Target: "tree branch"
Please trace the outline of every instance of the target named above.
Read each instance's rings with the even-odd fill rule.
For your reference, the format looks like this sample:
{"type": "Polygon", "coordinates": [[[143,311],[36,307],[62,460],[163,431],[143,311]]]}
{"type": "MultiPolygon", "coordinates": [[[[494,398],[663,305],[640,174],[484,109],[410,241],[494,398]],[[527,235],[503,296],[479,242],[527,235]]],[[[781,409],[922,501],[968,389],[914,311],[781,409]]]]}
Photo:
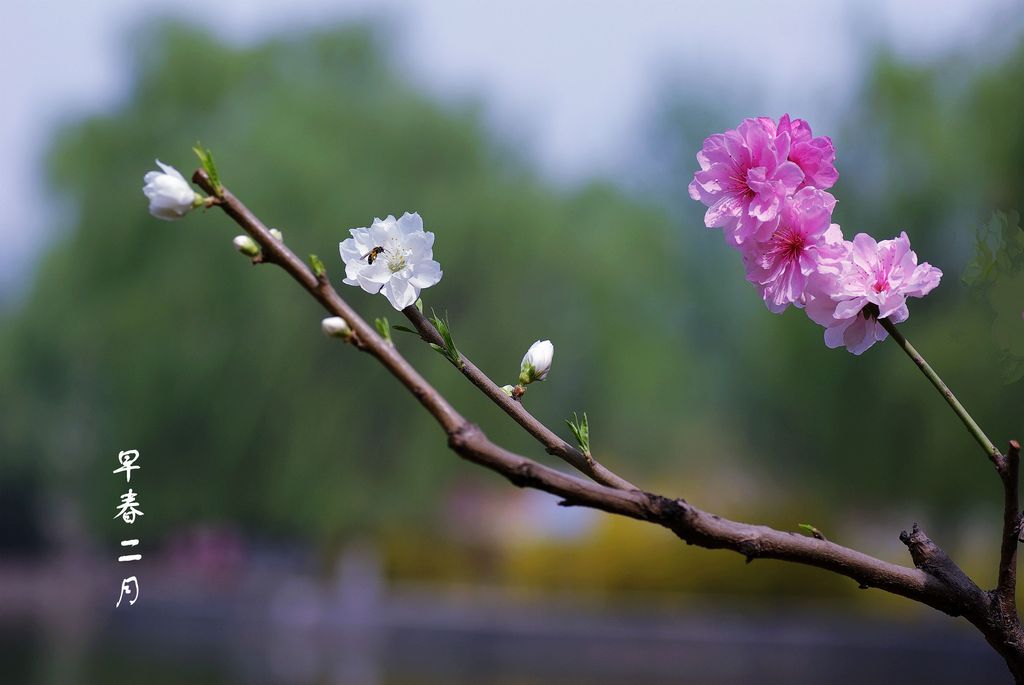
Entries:
{"type": "MultiPolygon", "coordinates": [[[[509,396],[471,361],[463,354],[461,373],[486,396],[545,447],[546,453],[560,458],[598,483],[619,489],[634,490],[638,488],[605,467],[591,456],[586,455],[556,434],[531,414],[522,404],[509,396]]],[[[406,307],[403,312],[425,341],[443,346],[443,339],[432,323],[414,306],[406,307]]]]}
{"type": "Polygon", "coordinates": [[[996,468],[1003,485],[1004,495],[1004,509],[1002,538],[997,587],[995,592],[1004,616],[1017,616],[1016,589],[1017,554],[1021,528],[1021,521],[1019,499],[1019,483],[1020,445],[1016,440],[1010,442],[1007,454],[997,461],[996,468]]]}
{"type": "MultiPolygon", "coordinates": [[[[981,631],[990,644],[1005,658],[1018,683],[1024,683],[1024,639],[1016,613],[1006,614],[1003,601],[992,601],[1012,587],[1016,549],[1008,549],[1007,528],[1017,533],[1016,480],[1020,449],[1014,442],[1000,472],[1007,495],[1002,557],[1000,564],[1000,591],[985,593],[915,525],[911,533],[903,532],[900,537],[908,547],[917,568],[900,566],[826,540],[734,521],[697,509],[682,499],[664,497],[632,488],[611,487],[563,473],[493,444],[478,427],[468,422],[390,345],[340,297],[324,276],[319,278],[280,241],[226,188],[221,187],[217,204],[261,246],[264,261],[280,265],[331,313],[344,319],[354,332],[353,344],[378,359],[422,404],[447,434],[449,447],[463,458],[501,474],[517,486],[537,489],[562,497],[562,505],[578,505],[661,525],[689,544],[738,552],[748,559],[767,558],[814,566],[851,578],[864,588],[873,587],[926,604],[953,616],[964,616],[981,631]]],[[[546,428],[527,413],[507,412],[550,449],[557,447],[546,428]]],[[[506,404],[492,396],[492,382],[467,361],[468,377],[504,409],[506,404]]],[[[209,193],[215,192],[206,171],[197,170],[192,180],[209,193]]],[[[418,326],[420,333],[434,338],[436,331],[418,326]]]]}

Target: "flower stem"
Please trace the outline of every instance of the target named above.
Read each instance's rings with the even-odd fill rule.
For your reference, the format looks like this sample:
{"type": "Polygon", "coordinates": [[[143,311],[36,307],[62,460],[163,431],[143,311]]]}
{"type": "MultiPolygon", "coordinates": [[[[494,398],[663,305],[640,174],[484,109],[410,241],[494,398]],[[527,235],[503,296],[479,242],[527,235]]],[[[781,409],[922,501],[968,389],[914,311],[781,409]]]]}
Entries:
{"type": "Polygon", "coordinates": [[[910,342],[903,335],[892,322],[887,319],[878,320],[893,339],[914,362],[947,402],[982,448],[993,463],[997,463],[1002,457],[1000,452],[936,372],[910,342]]]}

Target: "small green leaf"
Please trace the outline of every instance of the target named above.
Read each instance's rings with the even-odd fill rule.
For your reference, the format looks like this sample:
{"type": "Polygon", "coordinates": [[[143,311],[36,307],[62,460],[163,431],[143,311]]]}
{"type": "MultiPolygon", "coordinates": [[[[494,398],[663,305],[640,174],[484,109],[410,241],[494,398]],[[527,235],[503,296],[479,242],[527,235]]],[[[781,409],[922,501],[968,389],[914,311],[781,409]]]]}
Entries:
{"type": "Polygon", "coordinates": [[[386,342],[393,345],[393,342],[390,331],[390,325],[388,320],[385,316],[381,318],[376,318],[374,323],[378,332],[386,342]]]}
{"type": "Polygon", "coordinates": [[[813,537],[817,539],[824,540],[826,539],[819,529],[812,525],[804,523],[799,523],[798,527],[806,531],[813,537]]]}
{"type": "Polygon", "coordinates": [[[438,351],[460,370],[464,368],[464,363],[458,350],[454,342],[450,329],[450,324],[446,316],[442,319],[432,310],[431,322],[437,330],[443,341],[444,345],[438,345],[431,343],[431,347],[438,351]]]}
{"type": "Polygon", "coordinates": [[[411,334],[420,335],[419,332],[406,326],[402,325],[397,325],[397,324],[393,326],[392,325],[392,329],[411,334]]]}
{"type": "Polygon", "coordinates": [[[565,421],[574,435],[578,446],[581,452],[589,458],[591,455],[590,446],[589,423],[586,412],[584,412],[582,422],[574,411],[573,419],[565,421]]]}
{"type": "Polygon", "coordinates": [[[198,141],[193,149],[210,179],[216,194],[220,198],[223,194],[223,188],[220,182],[219,175],[211,151],[201,145],[198,141]]]}
{"type": "Polygon", "coordinates": [[[415,305],[418,310],[422,315],[423,313],[423,302],[422,298],[418,298],[415,303],[415,305]]]}
{"type": "Polygon", "coordinates": [[[309,254],[309,263],[317,279],[325,277],[326,273],[325,266],[319,257],[315,254],[309,254]]]}

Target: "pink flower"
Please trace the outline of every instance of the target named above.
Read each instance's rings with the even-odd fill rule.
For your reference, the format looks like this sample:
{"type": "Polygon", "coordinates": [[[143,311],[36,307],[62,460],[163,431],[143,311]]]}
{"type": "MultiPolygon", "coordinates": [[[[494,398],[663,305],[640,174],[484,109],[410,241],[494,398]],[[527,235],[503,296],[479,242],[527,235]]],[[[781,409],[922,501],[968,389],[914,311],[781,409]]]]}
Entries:
{"type": "Polygon", "coordinates": [[[835,199],[830,194],[808,186],[785,202],[778,226],[766,241],[748,241],[741,247],[747,272],[747,279],[758,288],[769,310],[779,314],[791,304],[802,306],[808,277],[817,271],[819,262],[823,258],[835,256],[837,249],[841,252],[842,234],[837,225],[830,225],[835,199]]]}
{"type": "Polygon", "coordinates": [[[838,172],[835,167],[835,150],[831,140],[828,136],[813,137],[810,126],[805,120],[799,119],[790,120],[789,114],[784,114],[776,127],[777,135],[787,134],[790,140],[789,161],[796,163],[802,170],[804,177],[801,188],[810,186],[825,190],[832,187],[838,179],[838,172]]]}
{"type": "Polygon", "coordinates": [[[795,192],[803,180],[803,173],[797,164],[787,160],[790,153],[789,133],[776,134],[776,127],[769,119],[746,119],[736,129],[707,137],[697,158],[701,168],[689,185],[690,197],[708,206],[704,221],[708,228],[722,227],[728,242],[737,246],[750,238],[766,240],[778,225],[785,198],[795,192]]]}
{"type": "Polygon", "coordinates": [[[829,348],[844,346],[858,356],[876,342],[885,339],[888,335],[878,320],[887,318],[894,323],[905,321],[909,316],[906,297],[923,297],[939,284],[942,272],[927,263],[918,264],[916,254],[911,250],[908,236],[903,231],[898,238],[877,242],[867,234],[859,233],[852,242],[844,242],[844,255],[836,260],[825,260],[806,288],[807,299],[806,312],[811,319],[826,327],[824,339],[829,348]]]}

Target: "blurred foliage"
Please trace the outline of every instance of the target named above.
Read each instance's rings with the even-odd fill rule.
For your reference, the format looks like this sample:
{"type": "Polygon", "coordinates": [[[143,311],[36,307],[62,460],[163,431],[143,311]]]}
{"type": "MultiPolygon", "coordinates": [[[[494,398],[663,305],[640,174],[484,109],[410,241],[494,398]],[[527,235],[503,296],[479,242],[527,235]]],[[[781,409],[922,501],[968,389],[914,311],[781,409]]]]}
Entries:
{"type": "MultiPolygon", "coordinates": [[[[786,491],[788,527],[883,505],[936,521],[928,530],[940,540],[964,510],[979,506],[996,520],[997,484],[976,445],[898,348],[882,343],[860,358],[823,346],[822,331],[797,310],[771,317],[744,279],[741,264],[684,193],[701,138],[760,111],[727,111],[677,85],[660,105],[647,166],[660,180],[633,195],[604,180],[560,189],[539,176],[517,149],[488,130],[478,102],[441,99],[421,91],[390,56],[383,27],[365,24],[237,48],[194,28],[165,23],[140,33],[133,52],[133,88],[117,109],[64,128],[50,154],[53,187],[68,202],[67,229],[40,266],[30,297],[0,330],[0,451],[34,467],[58,491],[82,494],[90,522],[112,535],[112,510],[123,484],[111,474],[119,449],[141,449],[138,485],[146,530],[155,535],[195,521],[226,520],[263,533],[307,536],[330,550],[355,530],[410,530],[432,541],[446,482],[459,465],[431,420],[379,366],[319,332],[320,309],[287,278],[271,267],[250,268],[229,246],[236,229],[216,210],[169,225],[149,218],[139,187],[154,154],[186,171],[195,166],[189,147],[200,139],[215,151],[222,180],[300,254],[321,254],[336,284],[343,273],[333,245],[376,216],[419,210],[432,232],[446,278],[424,294],[425,307],[450,313],[458,348],[501,383],[514,382],[522,354],[534,339],[551,338],[557,345],[553,372],[526,400],[533,412],[554,427],[572,410],[585,411],[595,428],[594,454],[635,482],[669,475],[673,483],[724,462],[786,491]]],[[[958,279],[976,250],[972,232],[997,208],[1013,210],[1024,200],[1024,95],[1023,49],[992,66],[910,65],[880,54],[841,131],[832,131],[839,154],[836,219],[849,235],[866,230],[882,240],[906,228],[921,259],[944,269],[944,283],[924,301],[914,301],[905,331],[999,444],[1022,435],[1018,386],[997,383],[1007,372],[992,348],[991,324],[958,279]]],[[[395,342],[456,405],[500,443],[537,457],[542,451],[414,336],[396,335],[395,342]]],[[[649,586],[666,587],[700,570],[687,549],[664,568],[647,568],[649,586]]],[[[607,525],[590,544],[607,551],[633,539],[635,524],[607,525]]],[[[338,286],[369,320],[390,313],[385,299],[338,286]]],[[[507,573],[533,579],[542,576],[547,552],[518,555],[507,573]]],[[[458,554],[430,554],[429,544],[417,563],[458,573],[458,554]]],[[[698,505],[715,505],[717,492],[694,487],[679,492],[698,505]]],[[[1024,299],[1016,281],[1005,281],[1003,298],[1020,310],[1024,299]]],[[[743,578],[775,592],[774,575],[749,574],[743,578]]],[[[474,473],[474,484],[508,487],[490,474],[474,473]]],[[[759,488],[747,492],[748,513],[758,511],[759,488]]],[[[713,584],[722,567],[709,563],[704,572],[713,584]]],[[[610,561],[594,551],[594,569],[610,561]]],[[[674,550],[663,535],[652,546],[674,550]]]]}
{"type": "MultiPolygon", "coordinates": [[[[190,149],[197,139],[212,147],[223,182],[271,226],[279,227],[295,252],[333,255],[350,227],[367,226],[373,217],[419,210],[438,237],[435,252],[447,275],[440,285],[425,292],[426,307],[449,313],[460,347],[500,382],[515,382],[522,354],[534,339],[552,337],[561,342],[553,379],[530,395],[531,408],[556,426],[567,405],[584,406],[625,454],[656,454],[665,414],[650,413],[644,401],[621,402],[666,384],[685,388],[690,356],[681,331],[666,330],[656,314],[664,302],[648,293],[672,293],[677,250],[664,214],[598,182],[568,193],[552,190],[509,148],[487,132],[476,102],[439,102],[415,89],[390,59],[380,29],[362,25],[235,49],[194,28],[160,24],[136,39],[134,87],[123,106],[64,129],[50,156],[53,185],[71,206],[66,234],[43,261],[31,297],[4,328],[0,366],[6,411],[0,421],[0,450],[37,465],[66,491],[84,493],[91,522],[116,531],[111,509],[125,483],[111,474],[119,449],[138,448],[141,468],[134,481],[150,536],[199,520],[230,520],[262,532],[306,535],[321,542],[389,520],[422,527],[448,473],[459,466],[433,422],[381,367],[319,331],[320,308],[276,268],[252,268],[232,251],[230,239],[239,230],[218,211],[196,212],[180,223],[162,223],[147,215],[139,181],[156,155],[188,172],[197,165],[190,149]],[[623,313],[649,318],[648,333],[625,355],[623,313]]],[[[535,455],[541,451],[432,351],[410,335],[394,340],[458,407],[504,442],[535,455]]],[[[391,311],[384,299],[337,285],[369,320],[391,311]]],[[[337,256],[324,259],[336,284],[344,273],[337,256]]]]}
{"type": "Polygon", "coordinates": [[[983,224],[978,228],[975,256],[964,271],[964,282],[971,288],[979,305],[989,312],[995,353],[1001,357],[1005,379],[1013,383],[1024,377],[1024,270],[1024,234],[1018,212],[994,212],[989,222],[983,224]]]}

